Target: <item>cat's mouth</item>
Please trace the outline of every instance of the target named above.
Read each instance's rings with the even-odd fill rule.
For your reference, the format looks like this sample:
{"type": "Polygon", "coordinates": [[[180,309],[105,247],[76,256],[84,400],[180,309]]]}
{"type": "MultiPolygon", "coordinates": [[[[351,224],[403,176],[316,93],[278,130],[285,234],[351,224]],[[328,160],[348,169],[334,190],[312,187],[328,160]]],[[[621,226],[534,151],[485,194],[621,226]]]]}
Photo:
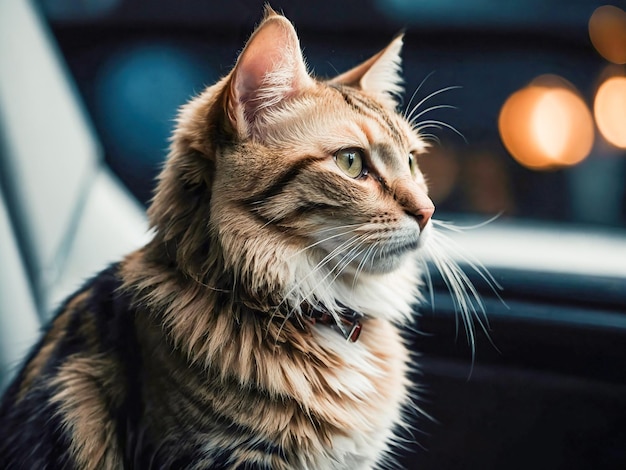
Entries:
{"type": "Polygon", "coordinates": [[[333,257],[333,250],[329,251],[327,257],[332,256],[331,269],[333,271],[350,275],[357,276],[361,273],[379,274],[383,274],[391,272],[401,267],[407,256],[419,248],[421,244],[419,237],[413,237],[406,239],[393,241],[375,242],[371,244],[362,246],[357,249],[339,253],[335,252],[333,257]]]}
{"type": "Polygon", "coordinates": [[[420,246],[419,239],[410,240],[410,241],[393,245],[389,247],[384,247],[381,252],[380,257],[390,257],[401,256],[407,253],[407,252],[416,250],[420,246]]]}
{"type": "Polygon", "coordinates": [[[419,241],[417,239],[402,243],[395,243],[388,246],[384,246],[367,259],[364,263],[368,272],[378,274],[382,274],[391,272],[399,268],[403,263],[407,255],[417,249],[419,245],[419,241]]]}

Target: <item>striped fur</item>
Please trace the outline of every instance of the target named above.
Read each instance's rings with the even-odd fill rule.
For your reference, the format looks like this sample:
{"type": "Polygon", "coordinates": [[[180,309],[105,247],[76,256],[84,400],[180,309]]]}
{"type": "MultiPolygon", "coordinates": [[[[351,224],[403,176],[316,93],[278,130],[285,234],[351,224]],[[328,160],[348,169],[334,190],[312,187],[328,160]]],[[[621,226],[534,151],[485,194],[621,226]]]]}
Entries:
{"type": "Polygon", "coordinates": [[[424,143],[395,108],[394,96],[400,91],[399,64],[400,36],[372,59],[329,82],[319,81],[308,75],[293,26],[269,9],[230,74],[182,107],[166,164],[148,214],[156,235],[148,245],[96,276],[64,304],[3,399],[0,409],[0,462],[14,468],[367,469],[388,466],[392,446],[411,400],[407,374],[411,361],[400,334],[401,326],[411,320],[412,304],[419,299],[420,269],[416,260],[431,228],[427,222],[432,209],[422,174],[409,166],[409,156],[424,151],[424,143]],[[348,344],[336,330],[306,319],[305,310],[321,305],[338,319],[344,305],[365,315],[359,341],[348,344]],[[360,150],[367,173],[351,179],[337,165],[333,156],[346,147],[360,150]]]}

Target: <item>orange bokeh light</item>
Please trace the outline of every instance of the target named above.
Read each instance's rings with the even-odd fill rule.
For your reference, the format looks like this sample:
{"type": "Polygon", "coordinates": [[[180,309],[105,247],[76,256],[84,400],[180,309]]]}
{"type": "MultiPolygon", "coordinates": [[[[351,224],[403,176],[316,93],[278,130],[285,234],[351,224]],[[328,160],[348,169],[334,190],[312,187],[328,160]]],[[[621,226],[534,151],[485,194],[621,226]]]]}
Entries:
{"type": "Polygon", "coordinates": [[[599,130],[606,140],[617,147],[626,148],[626,77],[612,77],[605,81],[599,88],[596,95],[594,105],[594,114],[599,130]]]}
{"type": "Polygon", "coordinates": [[[536,82],[512,94],[502,107],[499,119],[499,129],[504,144],[513,157],[522,165],[532,169],[548,169],[574,165],[584,159],[589,153],[592,147],[594,138],[594,129],[591,114],[584,102],[575,92],[560,83],[567,83],[557,77],[550,76],[536,82]]]}
{"type": "Polygon", "coordinates": [[[616,64],[626,64],[626,12],[616,6],[606,5],[596,9],[589,20],[589,35],[592,42],[597,51],[607,60],[616,64]]]}

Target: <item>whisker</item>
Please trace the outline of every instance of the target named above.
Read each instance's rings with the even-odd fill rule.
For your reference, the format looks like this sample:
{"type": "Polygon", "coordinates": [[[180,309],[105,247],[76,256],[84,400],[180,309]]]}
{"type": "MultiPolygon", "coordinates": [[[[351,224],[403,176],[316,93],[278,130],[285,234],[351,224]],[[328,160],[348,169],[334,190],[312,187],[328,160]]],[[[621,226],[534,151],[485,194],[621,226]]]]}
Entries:
{"type": "MultiPolygon", "coordinates": [[[[363,250],[359,251],[355,251],[359,249],[361,243],[366,240],[369,234],[361,234],[358,238],[352,245],[349,250],[338,263],[329,270],[324,277],[317,282],[317,283],[306,296],[304,296],[303,301],[308,301],[309,297],[313,294],[326,279],[332,275],[334,271],[338,269],[336,274],[330,282],[332,284],[341,274],[360,254],[363,250]]],[[[327,305],[329,312],[340,326],[340,319],[335,311],[327,305]]]]}
{"type": "Polygon", "coordinates": [[[353,232],[350,230],[348,231],[342,232],[325,238],[304,247],[291,255],[290,255],[288,259],[290,259],[308,250],[325,242],[332,240],[332,239],[346,235],[353,232]]]}
{"type": "Polygon", "coordinates": [[[352,289],[354,290],[356,286],[356,283],[360,273],[365,266],[366,262],[368,262],[368,256],[369,258],[371,252],[375,250],[376,244],[379,242],[374,242],[370,247],[364,255],[357,268],[355,272],[352,285],[352,289]]]}
{"type": "Polygon", "coordinates": [[[434,111],[438,109],[459,109],[456,106],[443,104],[444,105],[438,105],[427,108],[419,112],[419,113],[414,116],[410,118],[409,122],[412,126],[415,122],[415,121],[425,114],[429,112],[434,111]]]}
{"type": "Polygon", "coordinates": [[[447,237],[442,237],[438,242],[445,246],[447,251],[452,252],[481,277],[503,304],[508,308],[508,307],[500,295],[498,291],[504,290],[503,289],[502,285],[498,282],[484,265],[470,255],[461,251],[456,243],[451,239],[447,237]]]}
{"type": "Polygon", "coordinates": [[[424,128],[423,125],[436,125],[448,128],[454,132],[462,138],[467,145],[469,142],[461,132],[453,126],[444,122],[436,120],[426,120],[419,123],[414,129],[417,132],[424,128]]]}
{"type": "MultiPolygon", "coordinates": [[[[283,299],[277,307],[278,308],[289,299],[294,292],[302,286],[307,279],[314,275],[334,258],[337,254],[346,249],[350,249],[355,244],[360,242],[359,239],[365,236],[363,234],[357,234],[338,245],[335,249],[330,252],[311,270],[283,296],[283,299]]],[[[305,300],[312,294],[309,294],[302,299],[305,300]]],[[[327,274],[324,279],[329,275],[327,274]]]]}
{"type": "Polygon", "coordinates": [[[423,140],[427,141],[431,140],[436,143],[436,144],[441,145],[441,140],[435,135],[431,133],[427,133],[423,134],[420,134],[420,136],[423,140]]]}
{"type": "Polygon", "coordinates": [[[317,230],[313,233],[317,234],[321,234],[329,231],[338,230],[346,228],[360,227],[363,226],[363,223],[355,223],[353,224],[348,224],[336,226],[329,227],[322,229],[317,230]]]}
{"type": "Polygon", "coordinates": [[[339,75],[340,73],[333,64],[333,63],[328,60],[325,62],[334,70],[335,74],[335,75],[339,75]]]}
{"type": "Polygon", "coordinates": [[[443,262],[448,273],[454,277],[454,278],[463,289],[466,294],[468,290],[482,311],[484,312],[484,305],[480,296],[468,277],[459,266],[453,258],[448,255],[450,245],[445,243],[445,238],[440,238],[435,241],[444,249],[436,254],[437,258],[443,262]]]}
{"type": "Polygon", "coordinates": [[[316,287],[328,277],[332,274],[334,270],[340,267],[339,274],[332,279],[331,283],[335,281],[340,273],[350,264],[356,259],[362,251],[358,252],[353,257],[352,253],[360,248],[361,243],[366,240],[369,236],[369,234],[361,234],[358,240],[356,240],[349,249],[349,250],[342,258],[321,280],[316,287]]]}
{"type": "Polygon", "coordinates": [[[442,130],[442,126],[431,123],[423,125],[425,123],[421,122],[423,123],[419,123],[419,126],[415,126],[414,125],[413,130],[417,132],[420,132],[425,129],[432,128],[440,130],[442,130]]]}
{"type": "Polygon", "coordinates": [[[434,289],[432,279],[429,268],[427,262],[425,258],[419,258],[422,265],[425,278],[429,293],[431,309],[434,313],[435,308],[434,295],[434,289]]]}
{"type": "MultiPolygon", "coordinates": [[[[469,278],[453,258],[452,255],[467,262],[472,269],[477,272],[496,294],[498,294],[496,288],[502,289],[486,268],[478,262],[461,253],[456,243],[441,232],[437,231],[433,233],[429,244],[426,248],[427,253],[437,269],[441,274],[445,284],[451,294],[455,311],[459,312],[465,324],[465,329],[472,352],[472,357],[475,357],[475,334],[472,327],[472,317],[476,321],[489,340],[493,344],[489,332],[489,324],[486,314],[486,308],[477,290],[469,278]]],[[[445,228],[445,223],[435,224],[445,228]]]]}
{"type": "MultiPolygon", "coordinates": [[[[407,115],[408,109],[409,109],[413,101],[413,100],[421,88],[424,84],[435,72],[436,71],[431,71],[420,83],[416,89],[411,96],[411,97],[402,115],[405,119],[409,120],[410,118],[410,113],[408,117],[407,115]]],[[[417,108],[417,106],[411,110],[411,114],[413,110],[417,108]]]]}
{"type": "MultiPolygon", "coordinates": [[[[332,251],[329,253],[310,271],[284,295],[280,303],[274,307],[274,311],[270,317],[270,321],[272,321],[280,311],[280,308],[286,303],[287,303],[293,293],[302,286],[307,279],[315,274],[333,258],[335,254],[352,245],[361,235],[354,235],[354,236],[343,242],[332,251]]],[[[279,330],[279,334],[282,329],[285,320],[291,317],[297,308],[299,308],[299,303],[296,302],[292,309],[285,317],[285,319],[279,330]]],[[[305,300],[311,294],[309,294],[302,300],[305,300]]],[[[279,335],[275,338],[277,343],[279,335]]]]}
{"type": "MultiPolygon", "coordinates": [[[[460,86],[449,86],[435,91],[431,93],[424,98],[418,103],[414,106],[414,110],[419,108],[420,106],[433,97],[437,95],[451,90],[463,88],[460,86]]],[[[407,119],[411,119],[411,113],[407,119]]]]}
{"type": "Polygon", "coordinates": [[[474,305],[469,298],[466,290],[467,286],[460,281],[457,274],[447,259],[443,259],[440,254],[433,259],[435,265],[441,274],[446,286],[452,295],[453,304],[455,308],[455,311],[459,313],[461,317],[468,344],[470,347],[472,358],[472,367],[474,363],[476,353],[475,334],[472,319],[472,317],[476,310],[474,305]]]}
{"type": "Polygon", "coordinates": [[[480,228],[490,224],[498,219],[502,216],[504,212],[500,211],[495,215],[485,221],[472,225],[464,226],[466,225],[461,226],[451,222],[439,220],[432,219],[432,222],[436,225],[444,228],[451,231],[457,232],[461,232],[467,230],[472,230],[480,228]]]}
{"type": "Polygon", "coordinates": [[[281,217],[282,216],[278,215],[277,216],[267,221],[261,228],[265,228],[270,225],[274,223],[275,221],[280,219],[281,217]]]}
{"type": "MultiPolygon", "coordinates": [[[[431,256],[431,259],[437,270],[439,271],[446,286],[451,295],[455,313],[460,313],[463,319],[464,323],[466,322],[465,311],[466,306],[465,301],[465,291],[461,290],[460,287],[456,283],[453,277],[449,273],[447,263],[442,260],[441,256],[431,256]]],[[[468,336],[468,342],[472,350],[472,355],[474,352],[474,348],[473,337],[471,342],[470,340],[470,336],[468,336]]],[[[458,336],[458,316],[455,315],[455,323],[458,336]]]]}
{"type": "MultiPolygon", "coordinates": [[[[454,240],[442,233],[438,231],[439,242],[446,243],[448,248],[452,251],[479,275],[486,283],[507,309],[509,308],[498,292],[503,290],[502,285],[498,282],[484,265],[477,259],[470,254],[462,251],[458,245],[454,240]]],[[[461,227],[450,223],[437,220],[432,220],[434,225],[457,233],[467,230],[471,230],[482,227],[492,222],[498,218],[501,214],[498,214],[482,223],[471,226],[461,227]]]]}
{"type": "Polygon", "coordinates": [[[339,268],[332,279],[331,283],[336,281],[339,276],[343,273],[347,267],[363,253],[368,251],[372,247],[361,248],[359,244],[359,246],[353,248],[340,263],[338,263],[339,268]]]}
{"type": "MultiPolygon", "coordinates": [[[[475,321],[494,348],[498,350],[490,335],[490,328],[485,305],[476,288],[467,275],[456,261],[457,258],[469,266],[490,288],[506,307],[506,304],[498,292],[502,287],[485,266],[471,256],[462,251],[456,241],[437,230],[433,234],[429,243],[426,247],[426,252],[432,262],[440,273],[446,286],[451,294],[455,312],[459,313],[464,323],[464,328],[472,353],[472,368],[475,357],[475,344],[476,336],[473,326],[475,321]]],[[[433,223],[436,227],[456,232],[464,230],[462,228],[446,222],[434,220],[433,223]]],[[[486,223],[476,225],[483,226],[486,223]]],[[[493,218],[485,223],[491,222],[493,218]]]]}

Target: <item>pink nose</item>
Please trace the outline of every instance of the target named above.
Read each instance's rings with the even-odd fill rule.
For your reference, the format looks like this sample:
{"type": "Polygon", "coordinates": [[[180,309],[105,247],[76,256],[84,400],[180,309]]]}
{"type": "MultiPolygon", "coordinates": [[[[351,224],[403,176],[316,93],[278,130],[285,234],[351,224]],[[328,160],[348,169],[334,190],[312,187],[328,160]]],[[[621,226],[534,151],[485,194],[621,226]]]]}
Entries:
{"type": "Polygon", "coordinates": [[[435,210],[434,205],[430,205],[430,206],[419,208],[414,212],[412,214],[416,219],[420,228],[420,232],[423,231],[426,225],[433,215],[435,210]]]}
{"type": "Polygon", "coordinates": [[[413,180],[405,178],[398,178],[393,185],[393,198],[401,204],[405,212],[411,216],[416,220],[421,232],[435,212],[435,206],[428,196],[428,193],[423,188],[415,187],[417,186],[413,180]]]}
{"type": "Polygon", "coordinates": [[[427,192],[422,189],[417,187],[413,181],[408,181],[405,179],[399,179],[395,182],[394,189],[394,198],[402,205],[405,212],[416,220],[421,231],[423,230],[432,216],[435,210],[434,204],[428,196],[427,192]]]}

